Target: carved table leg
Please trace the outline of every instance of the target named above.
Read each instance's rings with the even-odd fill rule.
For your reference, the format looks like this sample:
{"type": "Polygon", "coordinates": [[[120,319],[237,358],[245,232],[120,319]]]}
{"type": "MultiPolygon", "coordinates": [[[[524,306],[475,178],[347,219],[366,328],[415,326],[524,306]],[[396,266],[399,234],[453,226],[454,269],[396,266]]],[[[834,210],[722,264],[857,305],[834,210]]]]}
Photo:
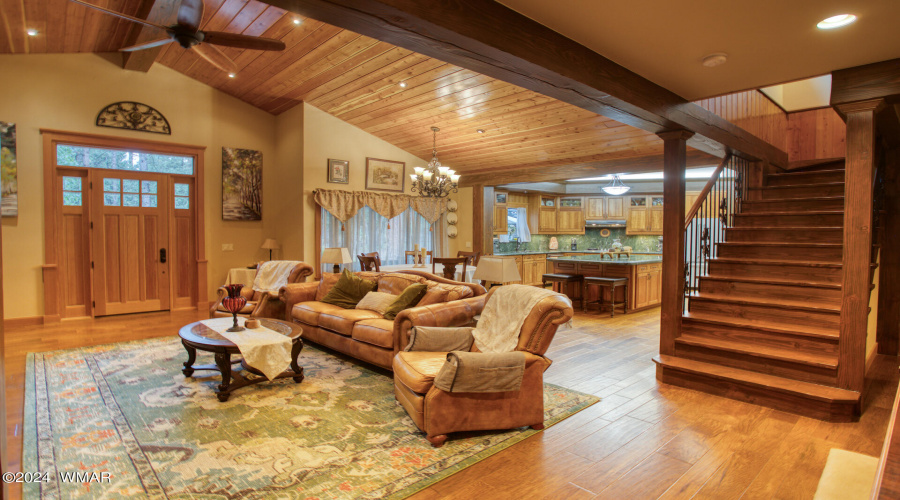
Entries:
{"type": "Polygon", "coordinates": [[[298,358],[303,346],[302,340],[298,340],[292,345],[291,356],[291,362],[290,366],[296,375],[292,378],[295,383],[300,383],[304,378],[303,372],[303,368],[299,366],[298,362],[298,358]]]}
{"type": "Polygon", "coordinates": [[[183,367],[182,371],[185,377],[191,377],[194,371],[193,365],[196,360],[196,349],[190,346],[182,339],[182,343],[188,354],[188,360],[183,364],[184,368],[183,367]]]}
{"type": "Polygon", "coordinates": [[[229,387],[231,380],[231,367],[230,354],[226,352],[224,353],[215,353],[215,359],[216,363],[221,373],[222,378],[222,382],[218,387],[217,396],[220,402],[224,402],[228,400],[230,394],[229,387]]]}

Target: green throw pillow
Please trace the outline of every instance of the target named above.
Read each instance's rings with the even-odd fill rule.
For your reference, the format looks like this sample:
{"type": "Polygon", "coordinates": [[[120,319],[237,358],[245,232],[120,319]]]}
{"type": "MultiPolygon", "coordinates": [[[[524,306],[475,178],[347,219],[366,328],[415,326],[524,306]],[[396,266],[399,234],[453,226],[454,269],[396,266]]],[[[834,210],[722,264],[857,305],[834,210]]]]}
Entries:
{"type": "Polygon", "coordinates": [[[335,284],[321,300],[322,302],[338,306],[347,309],[352,309],[364,298],[367,293],[374,291],[377,287],[377,282],[363,279],[352,274],[349,270],[345,269],[339,279],[335,284]]]}
{"type": "Polygon", "coordinates": [[[415,306],[424,296],[427,291],[427,284],[413,284],[406,288],[385,311],[383,315],[385,319],[393,320],[396,316],[401,311],[415,306]]]}

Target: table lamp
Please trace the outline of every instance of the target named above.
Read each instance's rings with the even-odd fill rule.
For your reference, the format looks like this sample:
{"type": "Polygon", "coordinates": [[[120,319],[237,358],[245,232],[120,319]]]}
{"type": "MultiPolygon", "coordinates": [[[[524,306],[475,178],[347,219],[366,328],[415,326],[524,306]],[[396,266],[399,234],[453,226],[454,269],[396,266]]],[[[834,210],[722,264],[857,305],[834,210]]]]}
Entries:
{"type": "Polygon", "coordinates": [[[321,260],[326,264],[330,263],[334,264],[333,269],[333,273],[340,273],[340,265],[353,262],[350,252],[347,248],[339,247],[341,248],[327,248],[323,249],[321,260]]]}
{"type": "Polygon", "coordinates": [[[486,282],[502,283],[522,280],[514,257],[482,256],[479,261],[472,279],[481,280],[483,286],[487,287],[486,282]]]}
{"type": "Polygon", "coordinates": [[[267,238],[264,242],[260,248],[269,250],[269,260],[272,261],[272,250],[281,248],[279,244],[275,239],[267,238]]]}

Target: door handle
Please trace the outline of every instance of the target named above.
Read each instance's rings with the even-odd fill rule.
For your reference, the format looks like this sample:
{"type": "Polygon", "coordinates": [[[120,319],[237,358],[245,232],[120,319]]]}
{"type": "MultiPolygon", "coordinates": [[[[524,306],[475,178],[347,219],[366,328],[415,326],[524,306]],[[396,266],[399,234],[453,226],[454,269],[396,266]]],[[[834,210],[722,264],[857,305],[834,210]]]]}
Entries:
{"type": "Polygon", "coordinates": [[[166,263],[166,250],[165,248],[161,248],[159,252],[159,259],[160,263],[166,263]]]}

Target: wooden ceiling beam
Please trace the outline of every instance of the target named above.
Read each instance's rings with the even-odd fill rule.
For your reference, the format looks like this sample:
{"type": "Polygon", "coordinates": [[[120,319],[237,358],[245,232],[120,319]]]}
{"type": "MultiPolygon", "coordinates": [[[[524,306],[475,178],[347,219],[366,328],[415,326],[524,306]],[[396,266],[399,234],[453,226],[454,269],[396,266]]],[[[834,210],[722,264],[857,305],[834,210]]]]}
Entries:
{"type": "MultiPolygon", "coordinates": [[[[460,180],[460,187],[469,187],[477,185],[500,185],[525,182],[549,182],[562,181],[576,178],[591,177],[621,172],[636,173],[654,171],[661,171],[663,166],[663,154],[656,154],[640,156],[628,156],[622,155],[606,155],[608,159],[572,164],[555,165],[547,166],[542,164],[521,168],[499,171],[495,170],[478,174],[463,174],[460,180]]],[[[696,167],[716,164],[718,160],[713,156],[697,150],[687,150],[687,167],[696,167]]]]}
{"type": "MultiPolygon", "coordinates": [[[[135,16],[156,24],[165,25],[173,23],[177,16],[177,11],[181,1],[175,0],[148,0],[143,3],[135,16]]],[[[123,68],[127,70],[148,72],[164,47],[162,46],[154,48],[124,53],[123,60],[123,68]]],[[[158,29],[134,23],[134,24],[123,45],[125,47],[158,39],[168,35],[158,29]]]]}
{"type": "Polygon", "coordinates": [[[881,98],[900,98],[900,59],[895,59],[836,71],[832,72],[832,85],[830,102],[832,106],[858,101],[881,98]]]}
{"type": "Polygon", "coordinates": [[[431,1],[411,0],[263,0],[267,3],[338,26],[511,83],[653,133],[676,129],[686,129],[697,133],[689,145],[718,156],[723,156],[727,148],[750,159],[763,160],[780,167],[787,167],[787,154],[729,122],[542,25],[494,1],[482,0],[431,1]]]}

